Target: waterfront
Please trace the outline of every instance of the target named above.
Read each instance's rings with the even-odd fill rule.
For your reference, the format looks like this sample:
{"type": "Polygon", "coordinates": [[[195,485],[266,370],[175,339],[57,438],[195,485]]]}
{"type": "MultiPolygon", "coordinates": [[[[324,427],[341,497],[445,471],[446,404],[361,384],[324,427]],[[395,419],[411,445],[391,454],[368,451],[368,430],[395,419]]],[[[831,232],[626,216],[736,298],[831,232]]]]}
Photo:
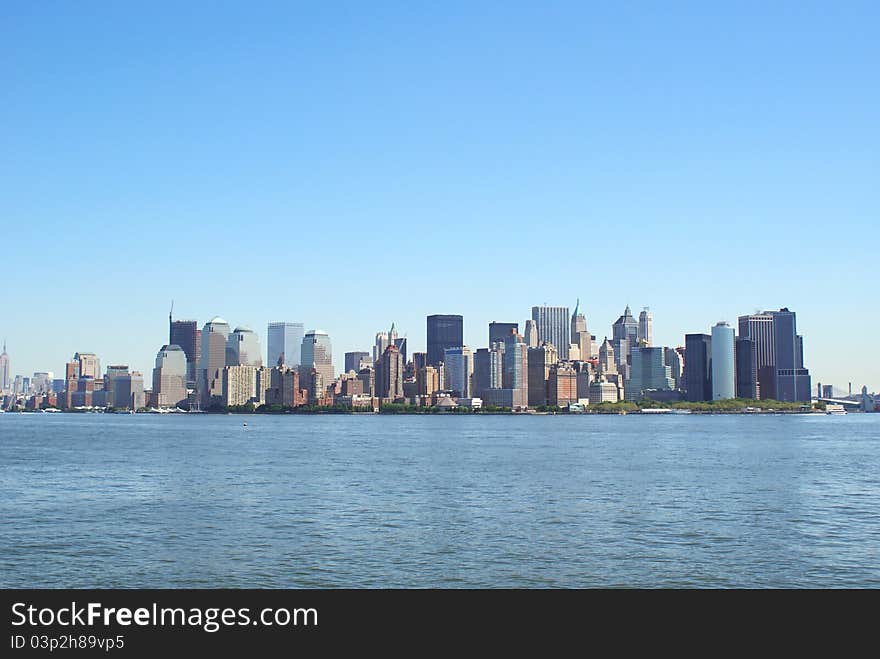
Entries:
{"type": "Polygon", "coordinates": [[[880,424],[876,415],[465,416],[21,415],[0,415],[0,585],[7,587],[694,587],[880,587],[880,424]]]}

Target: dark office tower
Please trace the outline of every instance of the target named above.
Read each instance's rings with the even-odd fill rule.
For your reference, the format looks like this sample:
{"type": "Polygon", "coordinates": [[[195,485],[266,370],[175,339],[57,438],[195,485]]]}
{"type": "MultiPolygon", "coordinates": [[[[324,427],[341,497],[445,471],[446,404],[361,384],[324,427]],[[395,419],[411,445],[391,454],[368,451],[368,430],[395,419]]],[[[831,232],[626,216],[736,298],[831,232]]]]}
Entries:
{"type": "Polygon", "coordinates": [[[404,363],[405,365],[407,362],[407,337],[401,338],[394,338],[394,345],[398,347],[399,350],[404,363]]]}
{"type": "Polygon", "coordinates": [[[738,337],[735,342],[736,393],[736,398],[753,399],[758,399],[758,382],[757,355],[755,344],[751,339],[738,337]]]}
{"type": "Polygon", "coordinates": [[[427,317],[427,353],[428,365],[437,366],[443,361],[445,349],[463,346],[463,317],[459,315],[432,315],[427,317]]]}
{"type": "Polygon", "coordinates": [[[740,338],[750,339],[754,344],[756,363],[758,397],[762,399],[772,399],[775,395],[775,348],[773,316],[766,312],[738,317],[738,334],[740,338]]]}
{"type": "Polygon", "coordinates": [[[187,365],[187,381],[191,383],[195,383],[200,355],[200,349],[198,337],[199,333],[197,326],[197,322],[193,320],[183,320],[173,321],[169,315],[169,345],[177,345],[182,349],[186,357],[187,365]]]}
{"type": "Polygon", "coordinates": [[[797,334],[795,313],[784,308],[779,311],[769,312],[773,319],[774,348],[775,356],[774,383],[775,387],[774,398],[779,401],[790,402],[809,402],[811,397],[811,378],[808,370],[804,368],[803,359],[803,339],[797,334]]]}
{"type": "Polygon", "coordinates": [[[685,359],[684,376],[687,400],[696,402],[712,400],[711,371],[711,336],[702,334],[686,334],[685,339],[685,359]]]}
{"type": "Polygon", "coordinates": [[[356,374],[361,368],[371,362],[370,353],[361,351],[356,351],[352,352],[346,352],[344,355],[345,374],[353,370],[356,374]]]}
{"type": "Polygon", "coordinates": [[[494,343],[504,341],[506,337],[512,333],[518,333],[518,323],[502,322],[491,322],[489,325],[489,343],[490,347],[494,343]]]}
{"type": "Polygon", "coordinates": [[[427,358],[427,353],[423,352],[417,352],[412,354],[414,369],[416,373],[428,365],[427,358]]]}
{"type": "Polygon", "coordinates": [[[490,374],[490,354],[488,348],[481,348],[476,350],[474,357],[473,388],[475,397],[482,398],[486,398],[486,391],[491,387],[490,374]]]}

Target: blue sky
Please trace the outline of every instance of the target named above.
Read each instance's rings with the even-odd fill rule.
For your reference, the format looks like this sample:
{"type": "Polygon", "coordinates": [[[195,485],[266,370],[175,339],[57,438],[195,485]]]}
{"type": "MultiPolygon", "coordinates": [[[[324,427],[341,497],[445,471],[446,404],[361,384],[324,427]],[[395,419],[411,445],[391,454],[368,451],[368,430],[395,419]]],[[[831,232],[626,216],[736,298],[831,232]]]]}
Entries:
{"type": "Polygon", "coordinates": [[[395,322],[414,350],[424,348],[427,313],[462,313],[469,345],[485,346],[488,321],[524,321],[534,304],[570,305],[580,296],[590,329],[601,339],[625,306],[653,308],[657,343],[680,345],[684,335],[751,311],[787,306],[796,311],[813,380],[880,390],[880,365],[871,328],[878,326],[876,253],[880,182],[880,46],[876,37],[880,6],[873,2],[407,3],[120,3],[4,2],[0,10],[0,232],[6,277],[0,307],[0,334],[8,340],[13,372],[56,371],[78,349],[149,372],[157,349],[167,340],[167,312],[173,297],[176,316],[204,321],[216,314],[264,332],[268,320],[295,320],[330,332],[338,367],[346,350],[369,349],[375,332],[395,322]]]}

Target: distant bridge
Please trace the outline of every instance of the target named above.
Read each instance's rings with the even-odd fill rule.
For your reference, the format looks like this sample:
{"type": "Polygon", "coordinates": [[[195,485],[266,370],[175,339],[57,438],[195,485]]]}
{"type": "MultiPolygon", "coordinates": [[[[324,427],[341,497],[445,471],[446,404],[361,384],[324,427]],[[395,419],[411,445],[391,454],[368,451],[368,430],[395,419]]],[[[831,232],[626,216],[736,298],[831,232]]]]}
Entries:
{"type": "Polygon", "coordinates": [[[862,403],[860,400],[843,399],[831,398],[819,397],[821,398],[812,398],[813,401],[836,404],[840,404],[846,406],[860,407],[862,403]]]}

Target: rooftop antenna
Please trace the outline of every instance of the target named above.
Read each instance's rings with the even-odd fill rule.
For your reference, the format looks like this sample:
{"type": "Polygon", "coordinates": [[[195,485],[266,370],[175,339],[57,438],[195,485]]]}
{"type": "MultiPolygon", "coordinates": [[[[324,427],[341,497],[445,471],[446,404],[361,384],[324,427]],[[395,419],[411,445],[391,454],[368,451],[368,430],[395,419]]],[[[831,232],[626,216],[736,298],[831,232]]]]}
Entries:
{"type": "Polygon", "coordinates": [[[171,305],[171,307],[169,313],[169,323],[172,321],[173,309],[174,302],[172,298],[171,305]]]}

